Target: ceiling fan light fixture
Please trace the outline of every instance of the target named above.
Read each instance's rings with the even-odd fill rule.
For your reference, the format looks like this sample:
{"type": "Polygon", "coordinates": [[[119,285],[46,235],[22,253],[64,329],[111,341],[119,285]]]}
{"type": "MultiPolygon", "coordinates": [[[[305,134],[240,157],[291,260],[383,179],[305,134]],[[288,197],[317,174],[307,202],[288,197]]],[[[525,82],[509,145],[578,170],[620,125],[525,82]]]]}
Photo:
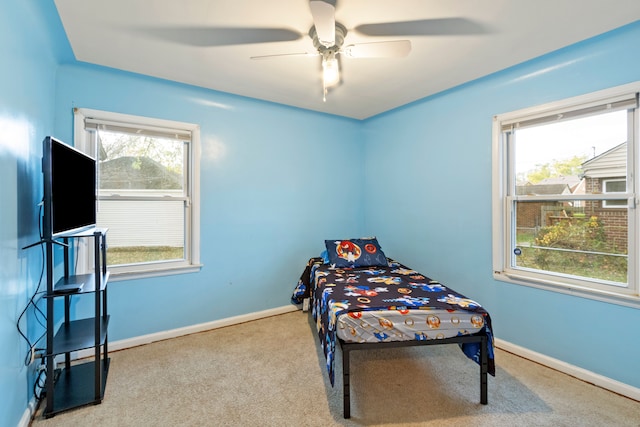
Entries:
{"type": "Polygon", "coordinates": [[[322,62],[323,74],[323,78],[324,88],[329,87],[334,85],[338,83],[340,79],[339,68],[338,62],[334,55],[328,55],[327,57],[323,58],[322,62]]]}

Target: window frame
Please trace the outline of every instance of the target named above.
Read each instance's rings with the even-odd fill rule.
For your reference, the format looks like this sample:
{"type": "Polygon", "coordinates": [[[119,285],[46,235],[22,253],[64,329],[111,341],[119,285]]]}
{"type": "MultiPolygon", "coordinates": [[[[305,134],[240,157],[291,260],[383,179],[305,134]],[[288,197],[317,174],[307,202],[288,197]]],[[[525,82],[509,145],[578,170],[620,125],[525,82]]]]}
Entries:
{"type": "Polygon", "coordinates": [[[636,206],[638,202],[640,163],[637,158],[640,145],[638,95],[640,88],[640,81],[554,102],[497,115],[493,117],[492,138],[492,259],[494,279],[504,282],[533,287],[546,290],[633,307],[640,308],[640,285],[638,281],[639,266],[638,253],[640,213],[636,206]],[[565,115],[570,116],[575,112],[592,110],[597,114],[599,107],[604,114],[605,110],[631,95],[635,98],[635,107],[629,114],[627,165],[627,193],[616,193],[540,196],[515,196],[515,190],[509,191],[509,187],[515,183],[515,177],[510,175],[515,160],[513,154],[508,149],[505,125],[514,124],[525,121],[532,123],[543,122],[545,118],[554,115],[561,117],[565,115]],[[516,219],[513,207],[517,201],[544,201],[607,200],[620,199],[627,198],[627,205],[615,207],[628,209],[628,244],[627,283],[625,287],[613,286],[605,281],[543,272],[539,270],[515,269],[511,267],[513,254],[511,240],[516,219]]]}
{"type": "MultiPolygon", "coordinates": [[[[202,267],[200,260],[200,127],[196,124],[83,108],[74,108],[74,137],[75,147],[94,156],[95,147],[92,143],[90,133],[85,127],[85,120],[118,123],[124,124],[132,128],[158,129],[163,132],[190,132],[191,138],[188,144],[185,164],[188,164],[186,180],[185,196],[177,197],[185,200],[185,236],[184,259],[180,260],[156,261],[126,265],[109,266],[110,276],[110,281],[124,280],[198,272],[202,267]]],[[[79,246],[78,251],[78,264],[79,272],[89,272],[93,270],[91,247],[79,246]]],[[[138,199],[129,197],[101,196],[97,200],[108,200],[115,199],[124,201],[138,199]]],[[[143,200],[152,200],[147,197],[143,200]]]]}

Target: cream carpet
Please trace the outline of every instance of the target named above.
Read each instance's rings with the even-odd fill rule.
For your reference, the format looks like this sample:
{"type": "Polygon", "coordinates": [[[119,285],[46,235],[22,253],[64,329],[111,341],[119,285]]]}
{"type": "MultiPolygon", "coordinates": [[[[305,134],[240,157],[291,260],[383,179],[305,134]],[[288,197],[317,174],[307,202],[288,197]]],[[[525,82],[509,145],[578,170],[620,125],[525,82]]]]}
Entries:
{"type": "Polygon", "coordinates": [[[352,352],[351,382],[352,386],[351,419],[345,421],[342,416],[341,362],[336,362],[336,386],[332,388],[328,381],[324,358],[308,313],[296,312],[111,353],[111,364],[104,401],[99,405],[83,407],[43,420],[41,407],[32,424],[36,427],[59,426],[325,426],[333,425],[410,426],[640,426],[640,402],[620,396],[500,350],[496,351],[497,377],[489,377],[489,405],[479,405],[479,369],[454,345],[431,346],[352,352]]]}

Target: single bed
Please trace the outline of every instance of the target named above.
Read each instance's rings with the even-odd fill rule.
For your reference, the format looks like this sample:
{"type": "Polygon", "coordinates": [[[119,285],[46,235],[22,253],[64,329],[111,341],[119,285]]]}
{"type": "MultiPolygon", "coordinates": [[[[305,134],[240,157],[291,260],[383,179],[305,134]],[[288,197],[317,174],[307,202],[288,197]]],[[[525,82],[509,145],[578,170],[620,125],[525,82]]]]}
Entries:
{"type": "Polygon", "coordinates": [[[477,303],[434,280],[394,260],[386,258],[375,238],[329,240],[325,241],[327,249],[321,257],[310,259],[292,295],[292,302],[310,307],[326,359],[330,383],[334,385],[334,370],[337,341],[342,349],[344,417],[350,418],[350,351],[375,348],[444,344],[458,344],[465,355],[479,364],[480,376],[480,403],[487,404],[487,374],[495,375],[491,321],[489,314],[477,303]]]}

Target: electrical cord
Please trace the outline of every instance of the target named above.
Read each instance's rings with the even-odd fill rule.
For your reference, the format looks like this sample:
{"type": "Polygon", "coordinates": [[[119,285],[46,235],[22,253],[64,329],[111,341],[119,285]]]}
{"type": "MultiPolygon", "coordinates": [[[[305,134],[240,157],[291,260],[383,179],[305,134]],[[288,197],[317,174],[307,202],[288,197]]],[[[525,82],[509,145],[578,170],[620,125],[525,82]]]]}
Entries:
{"type": "MultiPolygon", "coordinates": [[[[40,275],[36,289],[23,310],[18,317],[16,324],[17,329],[19,333],[26,342],[29,348],[28,354],[26,355],[24,363],[27,366],[32,363],[35,358],[34,355],[35,351],[43,349],[36,348],[36,346],[46,334],[46,315],[38,305],[45,292],[40,290],[43,281],[45,269],[44,264],[45,254],[43,245],[39,245],[41,249],[41,270],[40,275]],[[45,327],[45,332],[32,343],[25,332],[24,333],[21,327],[21,322],[30,307],[33,307],[34,311],[34,317],[40,326],[45,327]],[[38,315],[42,316],[42,320],[38,315]]],[[[42,241],[42,226],[40,221],[38,221],[39,236],[42,241]]],[[[42,218],[42,203],[39,203],[40,207],[38,217],[42,218]]]]}
{"type": "Polygon", "coordinates": [[[38,373],[33,385],[33,394],[35,398],[38,402],[42,400],[46,393],[46,371],[43,369],[38,372],[38,373]]]}

